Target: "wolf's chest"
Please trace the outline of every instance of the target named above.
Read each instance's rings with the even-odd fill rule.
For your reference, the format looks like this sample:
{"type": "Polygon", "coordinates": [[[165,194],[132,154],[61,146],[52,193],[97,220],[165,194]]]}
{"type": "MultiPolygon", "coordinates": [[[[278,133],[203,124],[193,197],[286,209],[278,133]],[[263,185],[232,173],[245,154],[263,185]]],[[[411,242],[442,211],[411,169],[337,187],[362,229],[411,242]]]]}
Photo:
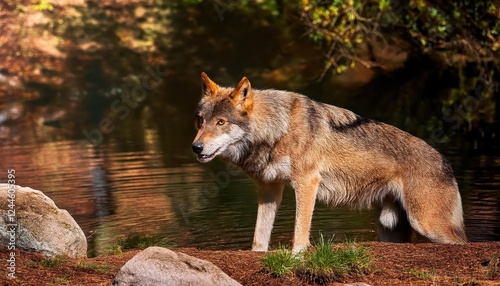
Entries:
{"type": "Polygon", "coordinates": [[[261,176],[264,181],[278,181],[289,180],[291,173],[291,164],[290,157],[286,156],[278,160],[274,160],[265,166],[261,176]]]}
{"type": "Polygon", "coordinates": [[[286,156],[278,159],[273,159],[269,160],[269,158],[264,159],[255,157],[251,160],[247,161],[242,167],[247,173],[256,179],[264,182],[287,181],[290,179],[291,171],[291,162],[290,157],[286,156]]]}

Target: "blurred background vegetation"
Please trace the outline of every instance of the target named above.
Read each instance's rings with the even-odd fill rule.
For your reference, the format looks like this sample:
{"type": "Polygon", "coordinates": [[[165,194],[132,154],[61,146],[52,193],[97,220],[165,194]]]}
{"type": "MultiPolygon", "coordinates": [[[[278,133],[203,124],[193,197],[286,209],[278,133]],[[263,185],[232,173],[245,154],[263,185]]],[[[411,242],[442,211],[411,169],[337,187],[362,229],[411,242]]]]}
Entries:
{"type": "MultiPolygon", "coordinates": [[[[495,128],[500,116],[498,101],[500,45],[500,1],[471,1],[377,0],[360,1],[286,0],[146,0],[87,0],[4,0],[0,4],[0,104],[18,104],[0,112],[0,121],[15,118],[21,114],[31,114],[36,123],[54,125],[71,122],[78,124],[97,123],[109,110],[111,102],[120,97],[129,89],[141,83],[146,67],[168,74],[161,82],[161,88],[156,89],[132,112],[141,113],[145,106],[153,114],[170,114],[174,121],[177,114],[190,113],[197,99],[187,100],[182,95],[199,94],[199,72],[205,71],[222,84],[233,84],[245,75],[258,87],[282,88],[306,93],[324,101],[344,105],[360,113],[370,109],[369,115],[391,122],[414,133],[427,132],[440,126],[444,128],[443,117],[453,118],[457,112],[466,124],[460,124],[460,129],[495,128]],[[412,126],[410,117],[429,112],[420,102],[431,102],[439,114],[429,117],[427,126],[412,126]],[[471,96],[474,102],[464,109],[464,100],[471,96]],[[68,111],[80,109],[91,110],[84,114],[68,111]],[[359,104],[353,97],[364,101],[359,104]]],[[[450,118],[451,128],[456,124],[450,118]]]]}
{"type": "MultiPolygon", "coordinates": [[[[246,75],[254,87],[284,89],[302,93],[314,99],[350,109],[363,116],[389,123],[420,137],[436,147],[452,162],[462,195],[468,233],[471,241],[500,239],[499,159],[500,83],[500,1],[348,0],[60,0],[1,0],[0,6],[0,171],[15,168],[17,184],[47,191],[57,204],[71,213],[89,236],[90,249],[96,253],[105,251],[107,243],[134,229],[172,234],[179,246],[243,249],[250,246],[256,212],[254,184],[243,174],[227,178],[226,166],[217,161],[204,165],[197,163],[190,148],[194,135],[193,114],[200,97],[200,74],[203,70],[220,85],[234,85],[246,75]]],[[[344,234],[374,239],[373,212],[354,213],[324,208],[316,209],[312,233],[344,234]]],[[[293,192],[287,192],[273,234],[275,244],[291,239],[294,211],[293,192]]]]}

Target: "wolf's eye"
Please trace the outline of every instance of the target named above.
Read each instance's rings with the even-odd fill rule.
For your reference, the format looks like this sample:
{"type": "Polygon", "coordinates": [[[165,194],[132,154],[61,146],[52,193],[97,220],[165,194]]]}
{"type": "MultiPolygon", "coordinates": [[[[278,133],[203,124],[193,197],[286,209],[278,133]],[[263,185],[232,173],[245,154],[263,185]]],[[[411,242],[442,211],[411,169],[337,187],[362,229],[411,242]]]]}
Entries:
{"type": "Polygon", "coordinates": [[[225,120],[221,119],[219,119],[216,124],[217,125],[224,125],[225,124],[225,120]]]}
{"type": "Polygon", "coordinates": [[[198,129],[202,129],[201,128],[203,124],[203,117],[198,115],[197,117],[196,115],[196,126],[198,129]]]}

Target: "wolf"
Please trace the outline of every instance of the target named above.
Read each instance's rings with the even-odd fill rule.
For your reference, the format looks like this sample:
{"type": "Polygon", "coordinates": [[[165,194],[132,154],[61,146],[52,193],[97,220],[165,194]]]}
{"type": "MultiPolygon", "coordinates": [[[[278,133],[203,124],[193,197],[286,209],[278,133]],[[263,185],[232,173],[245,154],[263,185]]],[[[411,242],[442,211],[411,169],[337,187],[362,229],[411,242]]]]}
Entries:
{"type": "Polygon", "coordinates": [[[198,130],[191,147],[199,162],[206,163],[217,157],[241,167],[258,184],[258,211],[252,247],[252,251],[267,251],[276,214],[280,205],[285,184],[290,184],[295,192],[296,210],[292,251],[297,253],[308,247],[312,217],[316,201],[321,201],[333,206],[341,205],[357,209],[379,207],[378,230],[381,241],[398,242],[409,241],[413,230],[433,242],[447,244],[464,244],[467,240],[464,229],[461,199],[452,168],[444,156],[422,140],[390,125],[362,117],[346,109],[318,102],[298,93],[271,89],[263,90],[253,89],[248,79],[244,76],[235,88],[219,86],[208,77],[206,73],[201,73],[202,97],[196,111],[196,126],[198,130]]]}

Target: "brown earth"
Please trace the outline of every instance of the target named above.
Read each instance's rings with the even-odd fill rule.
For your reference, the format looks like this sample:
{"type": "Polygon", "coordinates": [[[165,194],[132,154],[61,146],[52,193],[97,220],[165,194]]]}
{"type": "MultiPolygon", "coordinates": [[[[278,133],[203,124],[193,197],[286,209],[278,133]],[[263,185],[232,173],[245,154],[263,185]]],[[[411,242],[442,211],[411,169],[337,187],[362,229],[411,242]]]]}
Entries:
{"type": "MultiPolygon", "coordinates": [[[[372,285],[500,285],[500,242],[474,243],[459,246],[430,244],[426,243],[416,244],[395,244],[376,242],[365,243],[373,258],[371,270],[366,275],[344,277],[342,282],[363,282],[372,285]]],[[[37,253],[21,252],[16,252],[16,279],[7,278],[7,266],[5,262],[9,255],[7,251],[0,252],[3,263],[0,280],[0,285],[109,285],[120,267],[140,250],[133,250],[121,254],[76,260],[68,259],[63,259],[51,265],[45,262],[43,256],[37,253]]],[[[230,276],[244,285],[308,285],[308,283],[292,275],[285,278],[274,277],[265,271],[259,261],[265,254],[248,251],[223,251],[201,250],[189,248],[181,248],[176,250],[214,263],[230,276]]],[[[338,285],[338,283],[331,283],[330,285],[338,285]]]]}

